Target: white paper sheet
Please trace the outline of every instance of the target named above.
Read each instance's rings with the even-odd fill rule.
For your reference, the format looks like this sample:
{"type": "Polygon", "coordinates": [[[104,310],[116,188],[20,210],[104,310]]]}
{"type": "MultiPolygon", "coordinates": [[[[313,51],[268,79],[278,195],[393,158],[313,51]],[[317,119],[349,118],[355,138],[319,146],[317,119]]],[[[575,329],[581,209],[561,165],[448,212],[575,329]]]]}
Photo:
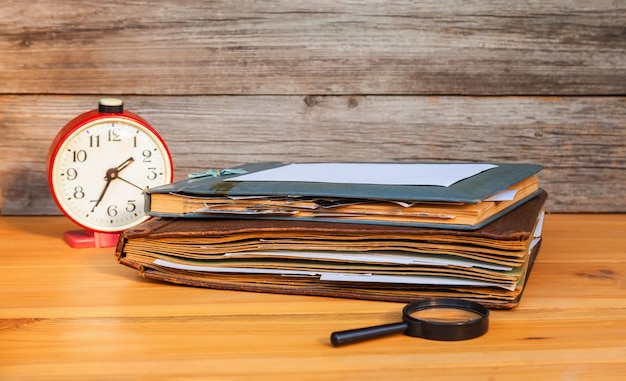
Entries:
{"type": "Polygon", "coordinates": [[[240,253],[225,253],[224,257],[233,258],[270,257],[280,258],[285,257],[308,259],[326,260],[348,262],[371,263],[396,264],[403,265],[448,266],[455,266],[468,268],[475,267],[498,271],[511,271],[512,267],[494,264],[468,259],[443,255],[406,254],[396,253],[358,253],[315,251],[299,251],[295,250],[283,251],[275,251],[266,250],[262,251],[248,251],[240,253]]]}
{"type": "Polygon", "coordinates": [[[534,231],[533,235],[533,239],[529,247],[529,251],[527,252],[531,253],[535,246],[541,242],[542,238],[542,231],[545,214],[545,210],[542,210],[539,215],[538,217],[537,224],[534,231]]]}
{"type": "Polygon", "coordinates": [[[505,190],[503,191],[498,193],[485,199],[484,201],[496,202],[503,201],[510,201],[514,200],[517,190],[505,190]]]}
{"type": "Polygon", "coordinates": [[[409,276],[387,275],[357,274],[333,273],[323,273],[319,279],[323,281],[337,281],[356,282],[379,283],[396,283],[418,285],[434,285],[457,286],[498,287],[513,291],[517,285],[513,283],[507,284],[497,284],[490,282],[473,280],[460,278],[433,276],[409,276]]]}
{"type": "Polygon", "coordinates": [[[313,182],[328,183],[355,184],[400,185],[414,185],[447,186],[498,166],[489,164],[454,163],[446,164],[392,163],[299,163],[286,165],[270,169],[225,179],[227,181],[313,182]]]}
{"type": "Polygon", "coordinates": [[[515,290],[515,283],[503,284],[452,277],[434,276],[407,276],[385,275],[363,274],[354,274],[323,272],[301,271],[297,270],[265,269],[228,267],[218,267],[187,265],[175,263],[159,259],[155,259],[152,264],[171,268],[191,271],[248,274],[270,274],[286,276],[310,276],[319,277],[320,280],[325,281],[365,282],[372,283],[393,283],[419,285],[467,286],[494,287],[498,287],[510,290],[515,290]]]}

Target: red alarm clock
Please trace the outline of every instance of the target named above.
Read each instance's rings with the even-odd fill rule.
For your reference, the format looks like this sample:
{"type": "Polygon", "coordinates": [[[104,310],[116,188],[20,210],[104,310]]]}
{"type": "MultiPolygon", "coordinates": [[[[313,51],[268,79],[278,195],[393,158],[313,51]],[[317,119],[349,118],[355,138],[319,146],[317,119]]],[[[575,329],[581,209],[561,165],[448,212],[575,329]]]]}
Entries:
{"type": "Polygon", "coordinates": [[[86,230],[67,232],[64,237],[71,247],[115,247],[119,233],[148,219],[144,205],[144,190],[148,187],[154,187],[173,182],[173,167],[170,153],[162,137],[146,121],[136,114],[125,110],[121,100],[112,98],[100,99],[98,109],[86,112],[69,121],[60,131],[52,142],[47,158],[49,185],[56,204],[66,216],[86,230]]]}

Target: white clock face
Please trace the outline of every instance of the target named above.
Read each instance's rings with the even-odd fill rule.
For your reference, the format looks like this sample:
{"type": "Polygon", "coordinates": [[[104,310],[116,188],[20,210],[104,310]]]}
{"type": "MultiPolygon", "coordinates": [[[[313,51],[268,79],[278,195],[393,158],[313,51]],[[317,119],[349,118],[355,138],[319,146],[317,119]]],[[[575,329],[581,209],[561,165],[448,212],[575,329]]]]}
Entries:
{"type": "Polygon", "coordinates": [[[147,128],[131,120],[113,117],[94,121],[79,128],[66,138],[61,144],[54,159],[51,176],[53,190],[58,202],[68,216],[81,225],[89,229],[106,232],[117,232],[131,227],[149,218],[145,213],[143,192],[146,187],[154,187],[168,183],[171,179],[171,163],[166,149],[159,139],[147,128]]]}

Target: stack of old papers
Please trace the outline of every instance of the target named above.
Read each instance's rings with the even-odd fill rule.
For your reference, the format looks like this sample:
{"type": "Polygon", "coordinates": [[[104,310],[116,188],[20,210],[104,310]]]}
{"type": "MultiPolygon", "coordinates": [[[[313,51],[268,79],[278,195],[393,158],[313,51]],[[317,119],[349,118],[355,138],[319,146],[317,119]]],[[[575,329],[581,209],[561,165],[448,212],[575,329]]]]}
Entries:
{"type": "Polygon", "coordinates": [[[122,233],[116,252],[119,263],[139,270],[143,276],[174,283],[223,289],[342,297],[394,301],[412,301],[423,297],[442,296],[462,298],[481,302],[492,308],[510,308],[517,305],[541,242],[542,211],[547,195],[538,185],[536,175],[542,167],[526,164],[332,163],[289,164],[264,163],[191,175],[190,179],[146,191],[148,213],[158,217],[122,233]]]}

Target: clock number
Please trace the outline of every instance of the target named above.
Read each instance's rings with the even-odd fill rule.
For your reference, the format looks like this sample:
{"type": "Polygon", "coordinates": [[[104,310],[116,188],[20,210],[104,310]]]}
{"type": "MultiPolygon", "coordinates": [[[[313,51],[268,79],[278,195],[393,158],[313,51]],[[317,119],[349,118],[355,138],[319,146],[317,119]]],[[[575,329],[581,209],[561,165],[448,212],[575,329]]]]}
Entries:
{"type": "Polygon", "coordinates": [[[90,144],[89,142],[90,148],[97,147],[95,148],[100,147],[100,137],[99,135],[93,136],[93,135],[89,137],[90,144]]]}
{"type": "Polygon", "coordinates": [[[152,152],[149,150],[145,150],[142,152],[143,158],[144,156],[143,162],[151,162],[151,158],[152,152]]]}
{"type": "Polygon", "coordinates": [[[136,209],[136,203],[135,205],[136,200],[128,200],[127,202],[126,211],[131,212],[135,211],[136,209]]]}
{"type": "Polygon", "coordinates": [[[87,159],[87,152],[84,150],[79,150],[77,151],[73,151],[73,162],[85,162],[87,159]]]}
{"type": "Polygon", "coordinates": [[[76,179],[78,175],[78,173],[76,169],[72,168],[68,168],[66,174],[66,176],[67,180],[71,181],[76,179]]]}
{"type": "Polygon", "coordinates": [[[108,141],[113,141],[117,142],[121,141],[121,138],[119,134],[119,130],[115,129],[110,129],[108,132],[108,141]]]}
{"type": "Polygon", "coordinates": [[[73,197],[76,199],[80,199],[84,198],[85,195],[83,187],[79,186],[76,186],[74,189],[73,197]]]}
{"type": "Polygon", "coordinates": [[[156,172],[156,168],[149,167],[148,170],[150,172],[147,176],[147,179],[150,180],[155,180],[158,176],[158,174],[156,172]]]}
{"type": "Polygon", "coordinates": [[[107,213],[110,217],[114,217],[118,214],[117,207],[116,205],[110,205],[107,209],[107,213]]]}

